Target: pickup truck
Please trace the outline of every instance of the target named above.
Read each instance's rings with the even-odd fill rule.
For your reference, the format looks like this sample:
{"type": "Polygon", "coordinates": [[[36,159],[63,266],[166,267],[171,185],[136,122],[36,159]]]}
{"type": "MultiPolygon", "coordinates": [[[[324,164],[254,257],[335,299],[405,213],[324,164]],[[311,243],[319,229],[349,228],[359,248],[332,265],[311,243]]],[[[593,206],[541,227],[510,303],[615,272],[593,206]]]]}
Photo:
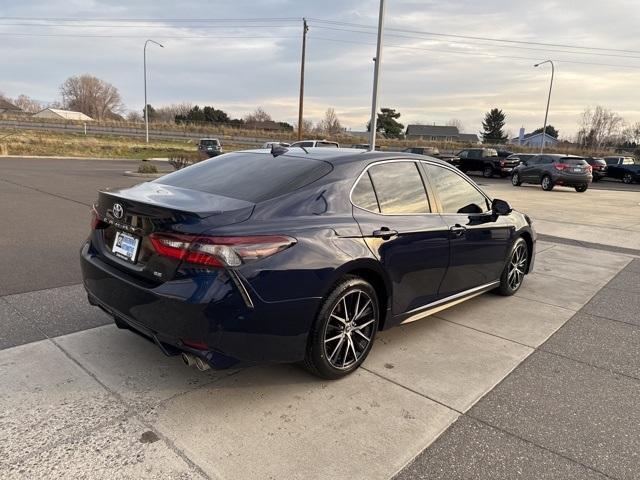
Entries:
{"type": "Polygon", "coordinates": [[[477,171],[481,172],[485,178],[489,178],[496,174],[505,177],[509,176],[514,168],[521,162],[517,159],[513,158],[504,158],[499,156],[497,150],[492,148],[471,148],[460,151],[456,154],[457,160],[453,162],[459,169],[465,173],[469,171],[477,171]]]}
{"type": "Polygon", "coordinates": [[[606,176],[613,178],[618,179],[627,184],[633,183],[634,181],[640,183],[640,164],[636,164],[632,157],[616,156],[604,157],[605,162],[607,163],[606,176]]]}

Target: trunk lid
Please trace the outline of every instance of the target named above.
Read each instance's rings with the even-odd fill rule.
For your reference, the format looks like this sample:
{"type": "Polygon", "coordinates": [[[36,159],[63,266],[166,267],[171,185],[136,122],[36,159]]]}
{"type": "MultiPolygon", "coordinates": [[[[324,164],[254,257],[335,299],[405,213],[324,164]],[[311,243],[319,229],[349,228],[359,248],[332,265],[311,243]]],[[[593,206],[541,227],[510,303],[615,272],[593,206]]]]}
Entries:
{"type": "Polygon", "coordinates": [[[255,204],[246,201],[200,191],[154,183],[144,183],[133,187],[109,191],[100,191],[96,211],[105,228],[95,230],[97,247],[101,258],[123,271],[150,282],[158,284],[175,278],[180,264],[179,260],[158,255],[149,238],[150,233],[178,233],[199,234],[214,228],[246,221],[252,214],[255,204]]]}

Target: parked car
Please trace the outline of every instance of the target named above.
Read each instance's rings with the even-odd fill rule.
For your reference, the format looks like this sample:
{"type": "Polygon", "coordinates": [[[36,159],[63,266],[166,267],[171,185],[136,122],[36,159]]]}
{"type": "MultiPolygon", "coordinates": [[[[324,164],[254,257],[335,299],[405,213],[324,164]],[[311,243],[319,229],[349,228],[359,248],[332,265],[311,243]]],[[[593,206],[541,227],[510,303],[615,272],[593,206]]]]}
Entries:
{"type": "Polygon", "coordinates": [[[265,142],[262,146],[262,148],[269,149],[270,149],[274,146],[289,147],[290,145],[289,143],[278,141],[267,141],[269,142],[265,142]]]}
{"type": "Polygon", "coordinates": [[[496,149],[496,151],[498,155],[498,157],[503,158],[507,158],[514,154],[513,153],[513,152],[507,150],[501,149],[496,149]]]}
{"type": "Polygon", "coordinates": [[[429,156],[440,159],[447,162],[451,164],[455,164],[458,159],[458,157],[452,154],[448,154],[440,152],[438,148],[434,147],[409,147],[401,151],[407,153],[411,153],[429,156]]]}
{"type": "Polygon", "coordinates": [[[440,155],[439,149],[435,147],[408,147],[401,151],[406,153],[410,153],[436,157],[440,155]]]}
{"type": "Polygon", "coordinates": [[[184,362],[202,369],[265,362],[303,362],[310,371],[326,378],[339,378],[355,370],[366,359],[378,330],[419,319],[489,290],[508,296],[517,292],[534,262],[536,235],[527,216],[512,210],[505,200],[491,199],[468,177],[440,160],[380,152],[360,152],[349,149],[313,149],[307,153],[291,149],[278,154],[264,150],[229,153],[133,187],[101,191],[94,206],[91,232],[80,253],[83,281],[90,302],[114,317],[117,326],[141,333],[169,355],[181,354],[184,362]]]}
{"type": "Polygon", "coordinates": [[[507,157],[505,157],[509,160],[515,160],[519,162],[517,163],[520,163],[536,156],[538,154],[530,153],[513,153],[507,157]]]}
{"type": "Polygon", "coordinates": [[[315,148],[315,147],[322,148],[338,148],[340,147],[339,143],[325,140],[304,140],[300,141],[291,143],[290,147],[294,147],[315,148]]]}
{"type": "MultiPolygon", "coordinates": [[[[355,144],[350,148],[365,150],[369,150],[370,148],[370,144],[366,143],[367,144],[355,144]]],[[[379,150],[382,148],[378,145],[376,145],[375,148],[375,150],[379,150]]]]}
{"type": "Polygon", "coordinates": [[[210,157],[216,156],[222,154],[222,147],[220,141],[216,138],[203,138],[199,140],[198,146],[198,150],[206,154],[210,157]]]}
{"type": "Polygon", "coordinates": [[[591,165],[592,169],[593,182],[597,182],[606,176],[607,170],[607,165],[606,161],[602,158],[594,157],[585,157],[585,161],[590,165],[591,165]]]}
{"type": "Polygon", "coordinates": [[[630,157],[618,156],[611,156],[603,158],[607,164],[607,169],[606,176],[609,177],[619,179],[628,184],[635,182],[640,182],[640,164],[635,164],[634,159],[630,157]]]}
{"type": "Polygon", "coordinates": [[[512,170],[518,165],[519,161],[499,157],[497,151],[492,148],[469,148],[461,151],[457,153],[458,160],[454,163],[459,169],[466,173],[469,171],[477,171],[481,172],[485,178],[491,177],[495,174],[505,177],[511,174],[512,170]]]}
{"type": "Polygon", "coordinates": [[[519,186],[523,183],[540,184],[545,191],[551,191],[556,185],[563,186],[574,187],[577,192],[585,192],[592,180],[592,175],[591,166],[581,157],[556,154],[542,154],[526,160],[515,168],[511,177],[512,185],[519,186]]]}

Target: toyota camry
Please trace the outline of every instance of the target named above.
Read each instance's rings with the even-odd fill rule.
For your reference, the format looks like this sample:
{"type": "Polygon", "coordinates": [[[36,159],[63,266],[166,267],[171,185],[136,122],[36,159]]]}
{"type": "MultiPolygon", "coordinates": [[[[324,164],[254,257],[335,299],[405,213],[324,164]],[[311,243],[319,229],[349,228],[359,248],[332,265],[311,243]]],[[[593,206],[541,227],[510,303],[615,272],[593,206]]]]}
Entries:
{"type": "Polygon", "coordinates": [[[92,211],[92,230],[81,250],[81,265],[89,302],[112,315],[117,326],[131,330],[153,341],[166,355],[181,355],[184,362],[202,370],[263,362],[300,362],[316,375],[336,379],[356,370],[369,354],[378,331],[422,318],[487,291],[512,296],[533,266],[536,236],[528,216],[512,210],[506,201],[489,198],[471,179],[447,163],[433,158],[401,152],[364,152],[351,149],[299,148],[278,146],[268,149],[228,153],[129,188],[101,191],[92,211]]]}

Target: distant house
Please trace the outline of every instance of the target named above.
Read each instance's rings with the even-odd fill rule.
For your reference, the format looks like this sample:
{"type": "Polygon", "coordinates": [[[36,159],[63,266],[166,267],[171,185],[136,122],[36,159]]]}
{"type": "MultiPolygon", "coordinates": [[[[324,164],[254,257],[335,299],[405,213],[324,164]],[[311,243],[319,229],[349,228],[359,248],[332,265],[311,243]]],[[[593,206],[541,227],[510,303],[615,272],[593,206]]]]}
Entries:
{"type": "MultiPolygon", "coordinates": [[[[543,136],[542,132],[538,133],[533,133],[525,134],[525,129],[521,127],[518,137],[510,139],[509,142],[511,144],[534,147],[540,147],[542,144],[543,136]]],[[[545,145],[550,146],[554,146],[558,144],[558,139],[550,135],[545,133],[544,137],[544,141],[545,145]]]]}
{"type": "Polygon", "coordinates": [[[478,139],[477,135],[460,133],[456,126],[422,125],[414,124],[416,125],[408,125],[405,136],[409,140],[445,141],[446,142],[478,143],[478,139]]]}
{"type": "Polygon", "coordinates": [[[51,108],[47,108],[33,115],[34,118],[44,118],[49,119],[68,120],[91,121],[94,119],[80,112],[65,110],[51,108]]]}
{"type": "Polygon", "coordinates": [[[25,112],[20,108],[8,101],[2,98],[0,98],[0,114],[24,114],[25,112]]]}

